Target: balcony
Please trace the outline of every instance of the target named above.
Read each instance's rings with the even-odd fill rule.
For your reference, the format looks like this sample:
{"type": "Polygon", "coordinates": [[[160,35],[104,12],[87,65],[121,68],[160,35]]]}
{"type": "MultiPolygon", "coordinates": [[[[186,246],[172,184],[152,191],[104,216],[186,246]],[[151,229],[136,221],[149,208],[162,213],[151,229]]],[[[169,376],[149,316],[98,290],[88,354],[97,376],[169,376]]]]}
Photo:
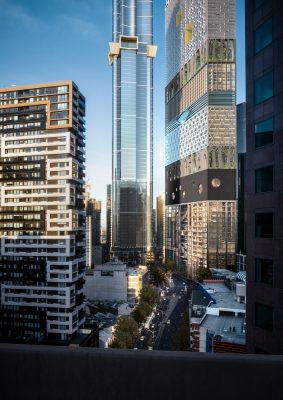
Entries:
{"type": "Polygon", "coordinates": [[[224,400],[255,399],[259,400],[274,399],[282,399],[283,387],[283,356],[251,355],[239,355],[227,354],[223,355],[158,351],[126,350],[107,350],[91,348],[74,348],[46,346],[0,344],[1,372],[1,398],[8,400],[12,399],[47,400],[74,399],[78,400],[101,399],[105,400],[126,399],[157,399],[171,400],[175,399],[224,400]]]}

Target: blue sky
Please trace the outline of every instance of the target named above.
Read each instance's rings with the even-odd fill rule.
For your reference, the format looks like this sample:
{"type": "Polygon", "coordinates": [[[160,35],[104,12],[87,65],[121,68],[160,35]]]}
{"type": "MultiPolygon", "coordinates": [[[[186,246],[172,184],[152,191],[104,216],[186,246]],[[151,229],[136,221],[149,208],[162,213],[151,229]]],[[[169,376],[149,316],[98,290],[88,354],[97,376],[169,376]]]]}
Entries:
{"type": "MultiPolygon", "coordinates": [[[[106,194],[106,184],[111,183],[111,144],[112,126],[111,119],[112,107],[111,103],[112,83],[111,67],[107,64],[108,44],[111,40],[112,18],[112,0],[0,0],[0,86],[5,87],[14,84],[19,85],[70,79],[77,83],[87,100],[86,129],[86,178],[92,185],[92,195],[105,202],[106,194]]],[[[155,62],[154,77],[154,196],[162,193],[164,185],[164,88],[165,84],[164,7],[165,0],[154,0],[154,26],[155,42],[158,46],[158,55],[155,62]]],[[[244,0],[237,0],[237,103],[245,100],[244,32],[244,0]]]]}

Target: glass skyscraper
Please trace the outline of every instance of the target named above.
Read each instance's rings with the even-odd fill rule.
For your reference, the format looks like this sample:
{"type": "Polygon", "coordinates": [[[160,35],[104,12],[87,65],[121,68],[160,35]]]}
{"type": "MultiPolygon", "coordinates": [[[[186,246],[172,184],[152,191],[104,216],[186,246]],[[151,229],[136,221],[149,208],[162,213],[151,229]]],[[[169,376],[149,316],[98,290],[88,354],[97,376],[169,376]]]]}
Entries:
{"type": "Polygon", "coordinates": [[[166,148],[165,172],[166,192],[165,198],[166,208],[166,258],[175,260],[179,266],[187,270],[193,277],[199,267],[232,268],[235,263],[236,219],[236,125],[235,102],[235,0],[166,0],[166,65],[167,71],[166,102],[166,134],[165,138],[166,148]]]}
{"type": "Polygon", "coordinates": [[[155,57],[157,48],[153,44],[153,0],[113,0],[113,40],[110,44],[109,62],[113,69],[113,131],[112,154],[112,255],[122,260],[132,262],[146,262],[147,254],[151,252],[152,238],[151,222],[152,206],[153,134],[153,58],[155,57]]]}

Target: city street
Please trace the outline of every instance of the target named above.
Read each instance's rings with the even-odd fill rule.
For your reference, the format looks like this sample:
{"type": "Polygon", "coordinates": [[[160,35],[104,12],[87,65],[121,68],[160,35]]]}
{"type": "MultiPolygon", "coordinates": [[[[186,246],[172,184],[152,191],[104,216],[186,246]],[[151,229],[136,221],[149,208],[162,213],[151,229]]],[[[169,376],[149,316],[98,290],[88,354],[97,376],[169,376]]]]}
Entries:
{"type": "Polygon", "coordinates": [[[188,287],[186,280],[178,276],[174,275],[170,282],[165,285],[163,289],[164,297],[161,297],[160,303],[156,310],[148,328],[143,327],[138,340],[135,345],[135,349],[162,350],[174,350],[174,339],[184,312],[188,312],[188,303],[189,297],[186,291],[188,287]]]}

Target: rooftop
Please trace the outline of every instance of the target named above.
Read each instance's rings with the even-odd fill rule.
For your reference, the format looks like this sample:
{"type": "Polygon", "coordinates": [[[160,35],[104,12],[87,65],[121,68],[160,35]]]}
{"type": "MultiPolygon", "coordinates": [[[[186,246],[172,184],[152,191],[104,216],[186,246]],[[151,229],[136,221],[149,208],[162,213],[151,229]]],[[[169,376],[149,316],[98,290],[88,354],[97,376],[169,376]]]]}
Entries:
{"type": "Polygon", "coordinates": [[[245,313],[246,305],[237,301],[233,292],[223,282],[219,282],[215,281],[216,282],[203,283],[201,284],[202,288],[206,290],[211,296],[215,300],[215,304],[211,304],[208,308],[220,308],[218,309],[229,311],[229,310],[233,311],[237,310],[241,312],[245,313]]]}
{"type": "Polygon", "coordinates": [[[207,315],[202,322],[201,326],[206,328],[211,331],[216,335],[222,336],[225,341],[238,343],[245,344],[244,322],[244,318],[240,316],[237,317],[233,316],[220,315],[220,316],[207,315]]]}

